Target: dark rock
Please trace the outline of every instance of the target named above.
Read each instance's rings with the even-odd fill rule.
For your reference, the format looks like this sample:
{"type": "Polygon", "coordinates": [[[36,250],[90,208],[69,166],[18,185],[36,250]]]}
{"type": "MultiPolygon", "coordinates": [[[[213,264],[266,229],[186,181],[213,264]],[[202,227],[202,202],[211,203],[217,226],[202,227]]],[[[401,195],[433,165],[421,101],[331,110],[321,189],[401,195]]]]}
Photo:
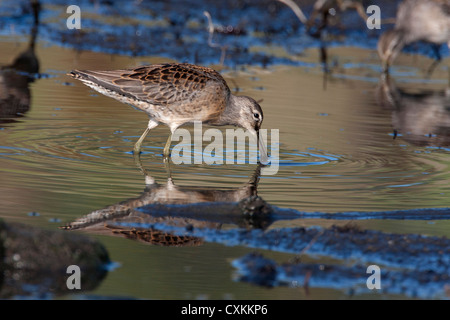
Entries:
{"type": "Polygon", "coordinates": [[[40,296],[44,294],[58,295],[81,292],[78,290],[68,290],[66,283],[72,273],[67,273],[67,268],[71,265],[77,265],[81,272],[81,291],[92,290],[100,283],[107,273],[106,266],[110,262],[108,253],[101,243],[93,239],[77,234],[60,231],[45,230],[17,223],[6,223],[0,219],[0,298],[8,298],[19,295],[27,295],[40,296]]]}

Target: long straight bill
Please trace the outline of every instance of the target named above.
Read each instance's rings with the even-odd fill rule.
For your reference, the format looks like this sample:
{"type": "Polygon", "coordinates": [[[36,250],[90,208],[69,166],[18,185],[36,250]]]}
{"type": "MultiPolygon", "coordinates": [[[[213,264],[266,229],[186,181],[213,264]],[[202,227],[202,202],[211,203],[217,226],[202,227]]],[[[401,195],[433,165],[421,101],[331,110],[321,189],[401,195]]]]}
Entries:
{"type": "Polygon", "coordinates": [[[259,131],[258,129],[256,132],[256,133],[258,144],[259,151],[260,155],[260,163],[264,165],[268,165],[270,162],[268,157],[267,152],[263,138],[260,136],[259,131]]]}

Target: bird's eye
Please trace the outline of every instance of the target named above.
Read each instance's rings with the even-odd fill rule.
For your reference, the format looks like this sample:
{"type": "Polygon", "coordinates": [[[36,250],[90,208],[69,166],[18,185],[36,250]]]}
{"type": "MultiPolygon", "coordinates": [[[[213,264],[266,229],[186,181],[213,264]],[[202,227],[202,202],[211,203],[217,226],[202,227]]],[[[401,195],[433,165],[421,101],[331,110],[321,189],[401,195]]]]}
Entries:
{"type": "Polygon", "coordinates": [[[257,119],[259,119],[260,115],[258,113],[254,113],[254,117],[257,119]]]}

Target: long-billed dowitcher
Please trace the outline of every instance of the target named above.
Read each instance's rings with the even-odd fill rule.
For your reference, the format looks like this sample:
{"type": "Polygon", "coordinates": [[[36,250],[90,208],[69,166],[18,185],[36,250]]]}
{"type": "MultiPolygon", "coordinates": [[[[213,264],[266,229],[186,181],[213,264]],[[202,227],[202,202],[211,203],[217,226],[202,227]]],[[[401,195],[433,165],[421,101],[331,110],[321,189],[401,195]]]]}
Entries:
{"type": "MultiPolygon", "coordinates": [[[[382,62],[384,71],[388,71],[389,67],[405,45],[417,41],[424,41],[439,45],[445,43],[450,47],[450,0],[404,0],[398,7],[394,29],[386,32],[381,35],[379,40],[377,49],[382,62]]],[[[440,60],[440,54],[437,59],[440,60]]]]}
{"type": "Polygon", "coordinates": [[[232,94],[223,77],[216,71],[211,68],[184,63],[175,63],[171,64],[157,64],[130,69],[106,71],[75,70],[68,74],[81,81],[86,85],[101,93],[124,103],[130,104],[147,113],[150,118],[148,126],[136,143],[134,149],[135,154],[139,154],[142,143],[149,131],[160,123],[166,124],[171,132],[164,148],[164,157],[168,157],[171,140],[171,136],[178,127],[184,124],[196,121],[215,126],[232,125],[247,129],[258,141],[260,153],[260,162],[264,164],[268,162],[266,150],[262,141],[259,137],[259,132],[263,119],[263,113],[261,108],[255,100],[246,96],[236,96],[232,94]]]}

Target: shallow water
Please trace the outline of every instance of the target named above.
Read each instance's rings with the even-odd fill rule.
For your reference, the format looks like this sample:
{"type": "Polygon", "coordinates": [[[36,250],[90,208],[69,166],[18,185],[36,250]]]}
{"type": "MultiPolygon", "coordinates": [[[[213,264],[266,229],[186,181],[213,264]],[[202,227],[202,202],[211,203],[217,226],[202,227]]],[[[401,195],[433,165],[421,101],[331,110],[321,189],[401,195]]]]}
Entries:
{"type": "MultiPolygon", "coordinates": [[[[272,65],[267,67],[244,66],[234,69],[217,66],[236,94],[251,96],[261,102],[264,113],[263,128],[279,130],[280,166],[276,175],[261,176],[257,189],[258,195],[275,207],[293,209],[304,212],[323,212],[330,213],[356,211],[363,217],[365,212],[429,208],[445,208],[450,206],[450,143],[449,136],[450,118],[447,86],[446,59],[434,72],[431,79],[424,79],[424,70],[432,60],[419,56],[403,56],[398,59],[389,83],[380,78],[377,57],[373,50],[357,48],[333,47],[327,52],[334,62],[330,75],[324,77],[316,49],[306,50],[301,58],[311,66],[272,65]],[[385,97],[403,91],[403,106],[393,108],[385,97]],[[443,98],[436,97],[427,108],[422,99],[425,92],[443,93],[443,98]],[[421,94],[409,102],[407,93],[421,94]],[[394,140],[394,128],[398,133],[394,140]]],[[[18,116],[0,118],[0,204],[0,217],[8,221],[17,221],[54,230],[91,212],[140,195],[145,189],[145,177],[135,164],[131,150],[147,124],[147,115],[97,93],[65,75],[72,69],[116,69],[172,60],[158,57],[131,57],[73,50],[43,42],[37,44],[36,53],[40,63],[40,76],[28,84],[5,80],[22,95],[30,95],[29,109],[18,116]]],[[[166,299],[267,299],[338,298],[347,297],[345,292],[329,288],[313,288],[308,293],[290,288],[267,289],[234,281],[231,261],[253,250],[242,246],[229,246],[207,242],[199,246],[175,248],[154,246],[105,234],[87,233],[91,236],[98,237],[109,251],[112,260],[120,264],[91,294],[102,296],[166,299]]],[[[246,183],[254,172],[256,165],[240,164],[215,166],[193,165],[171,165],[172,178],[176,186],[232,190],[246,183]]],[[[450,237],[449,220],[384,220],[368,219],[353,222],[362,228],[398,233],[409,233],[450,237]]],[[[145,140],[141,158],[144,169],[160,184],[167,183],[167,173],[161,154],[169,129],[158,125],[145,140]]],[[[0,65],[7,65],[27,47],[26,38],[5,37],[0,38],[0,65]]],[[[327,227],[348,222],[326,219],[293,219],[274,223],[270,228],[313,226],[327,227]]],[[[289,259],[289,254],[266,250],[267,255],[279,261],[289,259]]],[[[368,294],[369,298],[381,298],[379,294],[368,294]]]]}

